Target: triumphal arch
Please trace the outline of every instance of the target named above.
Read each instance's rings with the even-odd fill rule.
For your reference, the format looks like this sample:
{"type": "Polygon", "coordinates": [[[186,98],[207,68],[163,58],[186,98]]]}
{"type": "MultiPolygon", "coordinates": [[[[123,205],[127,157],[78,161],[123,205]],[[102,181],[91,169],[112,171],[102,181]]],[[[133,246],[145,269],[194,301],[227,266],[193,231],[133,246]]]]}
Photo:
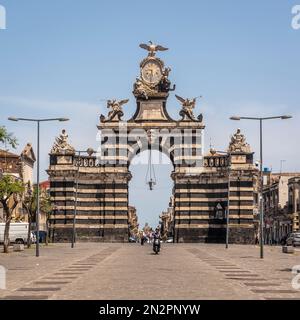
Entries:
{"type": "Polygon", "coordinates": [[[87,149],[86,153],[78,153],[69,143],[67,134],[64,130],[56,140],[50,153],[50,165],[48,171],[50,182],[50,189],[53,205],[53,212],[50,219],[50,235],[53,241],[70,241],[75,226],[77,240],[128,242],[128,185],[132,176],[129,167],[134,156],[145,150],[159,150],[169,157],[173,165],[172,178],[174,182],[173,194],[174,200],[174,210],[173,225],[175,242],[224,242],[227,222],[229,221],[229,238],[232,243],[250,243],[254,241],[254,230],[253,207],[254,203],[256,171],[253,161],[253,154],[239,129],[232,137],[226,152],[218,152],[212,149],[205,155],[203,150],[205,125],[202,114],[194,115],[196,98],[189,99],[176,95],[179,107],[179,119],[172,119],[168,113],[167,103],[170,93],[176,89],[169,79],[170,70],[157,55],[158,51],[164,51],[168,49],[150,42],[139,46],[149,53],[140,63],[140,74],[133,86],[133,92],[136,102],[136,110],[130,119],[124,120],[123,107],[129,100],[107,100],[108,115],[100,115],[98,127],[101,147],[97,150],[87,149]]]}

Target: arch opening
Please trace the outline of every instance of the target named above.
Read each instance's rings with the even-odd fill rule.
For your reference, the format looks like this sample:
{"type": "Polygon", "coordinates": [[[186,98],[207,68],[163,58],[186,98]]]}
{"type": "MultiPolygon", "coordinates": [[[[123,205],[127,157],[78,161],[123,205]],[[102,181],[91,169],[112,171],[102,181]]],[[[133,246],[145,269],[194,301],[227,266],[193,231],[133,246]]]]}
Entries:
{"type": "Polygon", "coordinates": [[[129,168],[132,178],[128,185],[129,197],[129,205],[135,208],[138,221],[138,229],[140,234],[147,223],[149,228],[154,230],[158,225],[161,229],[161,231],[164,238],[172,236],[172,232],[171,220],[174,206],[172,200],[174,183],[171,177],[174,168],[171,159],[164,153],[157,150],[151,150],[153,168],[155,172],[156,183],[151,191],[147,182],[147,171],[149,174],[149,158],[150,150],[144,150],[137,153],[132,159],[129,168]],[[167,223],[164,221],[167,215],[169,216],[167,223]]]}

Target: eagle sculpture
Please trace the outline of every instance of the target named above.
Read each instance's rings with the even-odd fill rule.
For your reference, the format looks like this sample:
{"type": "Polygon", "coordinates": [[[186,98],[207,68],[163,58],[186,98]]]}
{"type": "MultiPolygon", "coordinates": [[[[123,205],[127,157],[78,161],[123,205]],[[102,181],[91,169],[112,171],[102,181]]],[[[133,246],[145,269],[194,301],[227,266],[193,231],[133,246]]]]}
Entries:
{"type": "Polygon", "coordinates": [[[140,44],[139,46],[143,49],[147,50],[148,52],[148,56],[153,57],[154,57],[157,51],[164,51],[169,49],[163,46],[154,44],[152,41],[149,41],[149,44],[140,44]]]}

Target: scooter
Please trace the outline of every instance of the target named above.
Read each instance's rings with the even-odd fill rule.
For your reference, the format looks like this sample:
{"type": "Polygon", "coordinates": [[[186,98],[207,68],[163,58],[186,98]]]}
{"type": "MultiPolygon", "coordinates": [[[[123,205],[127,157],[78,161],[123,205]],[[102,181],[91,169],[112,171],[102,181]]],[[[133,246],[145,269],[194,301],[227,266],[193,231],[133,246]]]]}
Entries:
{"type": "Polygon", "coordinates": [[[160,241],[157,237],[155,240],[154,238],[153,247],[153,251],[156,253],[154,254],[158,254],[160,250],[160,241]]]}

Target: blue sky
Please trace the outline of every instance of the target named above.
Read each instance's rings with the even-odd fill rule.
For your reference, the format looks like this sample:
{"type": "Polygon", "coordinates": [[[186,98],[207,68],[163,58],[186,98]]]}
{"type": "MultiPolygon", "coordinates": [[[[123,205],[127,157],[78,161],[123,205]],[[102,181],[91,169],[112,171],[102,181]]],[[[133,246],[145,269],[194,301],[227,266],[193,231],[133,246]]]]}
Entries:
{"type": "MultiPolygon", "coordinates": [[[[68,116],[72,121],[62,124],[43,124],[41,154],[43,171],[42,176],[46,178],[45,170],[48,164],[48,154],[55,137],[63,127],[67,129],[72,143],[78,149],[96,146],[96,127],[100,114],[106,112],[104,98],[131,98],[126,108],[126,117],[130,117],[135,109],[135,101],[132,93],[132,85],[139,72],[139,63],[146,53],[138,47],[139,43],[151,40],[171,48],[159,55],[172,70],[169,78],[177,85],[176,94],[188,97],[203,95],[197,106],[197,113],[203,112],[206,125],[206,147],[211,142],[216,149],[225,149],[233,132],[239,126],[245,134],[254,151],[258,151],[258,137],[257,124],[244,122],[238,123],[229,121],[228,117],[233,114],[250,115],[267,115],[292,114],[294,119],[287,121],[273,121],[265,125],[265,166],[272,167],[275,171],[279,170],[280,160],[285,159],[284,169],[290,171],[300,171],[300,157],[299,144],[296,138],[299,134],[299,107],[300,101],[299,76],[300,30],[291,29],[292,9],[300,1],[276,0],[246,1],[236,0],[220,1],[138,1],[54,0],[50,1],[26,0],[0,0],[7,12],[7,30],[0,30],[0,122],[18,137],[21,148],[28,141],[35,143],[35,131],[31,124],[10,123],[6,120],[9,115],[32,117],[68,116]]],[[[169,177],[171,167],[156,168],[162,184],[157,186],[157,193],[148,193],[142,180],[146,172],[145,166],[134,166],[134,178],[131,185],[131,202],[141,211],[141,220],[155,224],[157,214],[167,206],[172,183],[169,177]]],[[[178,118],[179,104],[171,93],[168,103],[168,110],[172,117],[178,118]]]]}

